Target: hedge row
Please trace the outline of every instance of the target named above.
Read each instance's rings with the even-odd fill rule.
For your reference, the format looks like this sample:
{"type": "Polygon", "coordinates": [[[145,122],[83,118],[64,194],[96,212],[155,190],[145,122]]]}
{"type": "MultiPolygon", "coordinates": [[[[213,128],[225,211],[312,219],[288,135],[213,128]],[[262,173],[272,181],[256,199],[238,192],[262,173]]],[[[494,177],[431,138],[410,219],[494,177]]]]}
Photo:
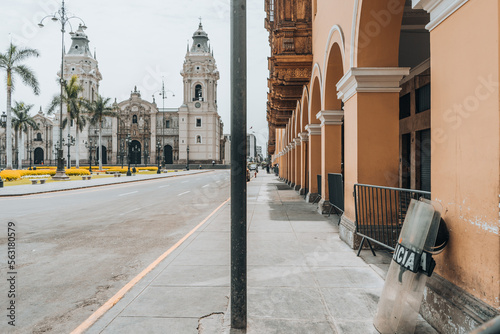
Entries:
{"type": "MultiPolygon", "coordinates": [[[[0,177],[4,180],[8,181],[12,181],[20,179],[25,176],[36,176],[45,175],[52,176],[56,174],[56,169],[46,169],[42,170],[36,169],[38,170],[4,170],[0,172],[0,177]]],[[[66,175],[70,176],[89,175],[91,174],[88,170],[80,169],[66,169],[66,175]]]]}

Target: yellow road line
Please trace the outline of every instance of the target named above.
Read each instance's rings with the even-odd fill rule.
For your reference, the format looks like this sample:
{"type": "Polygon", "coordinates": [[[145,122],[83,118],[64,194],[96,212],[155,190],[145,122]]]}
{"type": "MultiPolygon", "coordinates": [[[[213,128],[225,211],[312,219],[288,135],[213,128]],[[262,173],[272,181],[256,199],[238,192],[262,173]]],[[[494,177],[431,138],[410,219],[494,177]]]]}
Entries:
{"type": "Polygon", "coordinates": [[[150,272],[169,255],[176,249],[205,223],[219,210],[227,203],[229,202],[230,198],[229,198],[218,207],[200,223],[169,249],[159,257],[139,274],[121,289],[111,298],[97,310],[88,318],[74,330],[70,334],[77,334],[82,333],[91,326],[102,316],[124,297],[125,294],[150,272]]]}

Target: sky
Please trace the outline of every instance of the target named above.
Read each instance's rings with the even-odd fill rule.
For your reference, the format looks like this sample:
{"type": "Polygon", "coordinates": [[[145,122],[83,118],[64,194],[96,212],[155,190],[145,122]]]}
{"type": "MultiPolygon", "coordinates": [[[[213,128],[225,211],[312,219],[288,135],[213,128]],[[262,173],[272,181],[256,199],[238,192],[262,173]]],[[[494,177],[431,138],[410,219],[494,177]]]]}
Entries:
{"type": "MultiPolygon", "coordinates": [[[[87,27],[86,33],[90,41],[90,50],[95,50],[103,79],[100,83],[100,95],[121,101],[128,99],[136,85],[143,99],[150,101],[155,93],[157,106],[163,106],[158,92],[164,79],[166,90],[172,91],[176,95],[166,94],[165,107],[179,107],[182,103],[182,78],[180,74],[186,52],[186,45],[192,43],[191,37],[198,27],[201,16],[204,29],[208,34],[220,74],[218,89],[218,111],[224,124],[224,133],[230,133],[230,0],[104,0],[65,0],[67,12],[83,19],[87,27]]],[[[59,91],[56,75],[60,67],[61,53],[61,40],[60,23],[51,21],[49,16],[44,22],[45,28],[39,28],[38,24],[43,17],[54,14],[61,7],[61,0],[0,0],[0,52],[5,53],[11,40],[16,45],[37,49],[42,56],[25,62],[35,73],[40,83],[41,92],[38,97],[18,79],[12,100],[35,105],[32,114],[38,112],[40,105],[44,111],[51,100],[59,91]]],[[[268,65],[267,61],[270,51],[267,32],[264,27],[264,1],[247,1],[247,55],[248,77],[247,100],[247,131],[256,135],[258,143],[265,150],[268,135],[266,113],[268,65]]],[[[1,72],[0,91],[0,111],[6,111],[5,75],[1,72]]],[[[71,41],[68,27],[65,36],[66,50],[70,47],[71,41]]],[[[70,21],[75,31],[79,20],[70,21]]]]}

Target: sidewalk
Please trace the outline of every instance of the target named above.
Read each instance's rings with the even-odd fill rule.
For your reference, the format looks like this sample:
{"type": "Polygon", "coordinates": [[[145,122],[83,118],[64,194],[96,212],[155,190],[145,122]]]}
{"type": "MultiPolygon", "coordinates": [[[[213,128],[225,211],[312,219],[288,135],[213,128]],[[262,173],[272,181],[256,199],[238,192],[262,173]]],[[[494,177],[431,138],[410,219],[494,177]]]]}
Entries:
{"type": "MultiPolygon", "coordinates": [[[[337,217],[327,218],[316,213],[316,206],[308,203],[273,175],[260,172],[257,178],[248,183],[248,328],[246,333],[351,333],[356,334],[377,333],[371,324],[383,285],[383,272],[378,266],[368,264],[355,254],[338,236],[337,217]]],[[[204,224],[139,282],[91,327],[85,333],[230,333],[228,303],[230,291],[230,204],[225,204],[204,224]]],[[[427,323],[421,320],[417,328],[417,333],[436,333],[427,323]]],[[[238,334],[244,331],[230,331],[238,334]]]]}
{"type": "Polygon", "coordinates": [[[206,172],[211,170],[191,170],[189,171],[172,172],[159,174],[148,174],[142,175],[138,174],[131,176],[122,175],[121,177],[113,177],[87,180],[69,181],[61,181],[32,185],[19,185],[0,188],[0,197],[17,196],[21,196],[52,192],[62,191],[86,188],[110,185],[114,184],[144,181],[154,179],[172,177],[206,172]]]}

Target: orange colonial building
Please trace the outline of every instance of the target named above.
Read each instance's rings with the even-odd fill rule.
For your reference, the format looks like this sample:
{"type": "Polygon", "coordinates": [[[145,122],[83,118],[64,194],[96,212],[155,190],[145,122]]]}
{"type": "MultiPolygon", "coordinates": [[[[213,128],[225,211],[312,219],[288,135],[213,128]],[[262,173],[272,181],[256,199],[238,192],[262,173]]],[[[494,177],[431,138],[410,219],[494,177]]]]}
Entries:
{"type": "Polygon", "coordinates": [[[279,168],[279,176],[311,201],[321,198],[320,211],[328,208],[328,173],[342,173],[344,182],[344,211],[340,224],[340,237],[353,248],[360,244],[356,232],[354,184],[362,184],[430,191],[432,200],[440,202],[451,239],[444,252],[436,257],[436,273],[429,282],[421,313],[434,327],[443,332],[466,332],[500,312],[500,208],[500,95],[499,82],[500,60],[500,6],[497,0],[266,0],[266,26],[270,33],[271,50],[268,109],[267,114],[270,131],[269,151],[279,168]]]}

